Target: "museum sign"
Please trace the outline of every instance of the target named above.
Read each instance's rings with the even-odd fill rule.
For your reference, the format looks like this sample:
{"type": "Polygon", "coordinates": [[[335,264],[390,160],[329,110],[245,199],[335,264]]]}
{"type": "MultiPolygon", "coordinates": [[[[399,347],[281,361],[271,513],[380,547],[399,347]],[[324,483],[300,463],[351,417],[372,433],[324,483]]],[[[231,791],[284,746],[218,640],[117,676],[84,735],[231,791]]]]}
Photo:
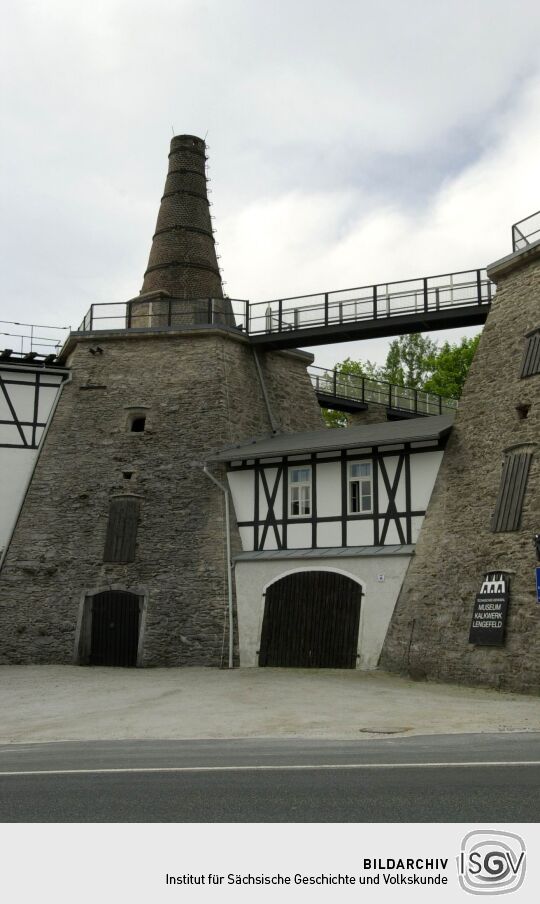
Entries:
{"type": "Polygon", "coordinates": [[[479,593],[476,595],[473,612],[469,637],[469,642],[480,645],[500,645],[504,644],[504,638],[509,598],[509,576],[502,573],[491,573],[486,576],[479,593]]]}

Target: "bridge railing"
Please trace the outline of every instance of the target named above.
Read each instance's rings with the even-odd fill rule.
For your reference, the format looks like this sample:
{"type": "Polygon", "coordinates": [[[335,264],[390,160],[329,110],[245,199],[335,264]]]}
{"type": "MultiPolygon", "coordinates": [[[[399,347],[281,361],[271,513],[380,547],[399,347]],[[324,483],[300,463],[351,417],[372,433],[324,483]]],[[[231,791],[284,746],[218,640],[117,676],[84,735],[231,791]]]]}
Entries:
{"type": "Polygon", "coordinates": [[[248,302],[226,298],[181,299],[172,297],[168,298],[148,299],[143,296],[126,302],[114,303],[92,303],[77,332],[87,332],[120,329],[173,329],[196,325],[221,325],[245,331],[248,320],[248,302]]]}
{"type": "Polygon", "coordinates": [[[513,251],[521,250],[528,245],[532,244],[540,239],[540,211],[539,211],[512,225],[512,241],[513,251]]]}
{"type": "Polygon", "coordinates": [[[400,386],[361,375],[343,373],[339,371],[310,366],[308,370],[315,392],[321,396],[327,396],[329,400],[344,399],[365,404],[374,404],[397,410],[424,415],[450,414],[458,408],[458,400],[421,390],[400,386]]]}
{"type": "Polygon", "coordinates": [[[406,315],[421,315],[449,308],[483,304],[489,305],[495,290],[493,283],[488,279],[485,270],[470,270],[456,273],[361,287],[345,290],[279,299],[249,304],[249,323],[248,330],[250,334],[282,332],[351,323],[363,320],[374,320],[406,315]]]}

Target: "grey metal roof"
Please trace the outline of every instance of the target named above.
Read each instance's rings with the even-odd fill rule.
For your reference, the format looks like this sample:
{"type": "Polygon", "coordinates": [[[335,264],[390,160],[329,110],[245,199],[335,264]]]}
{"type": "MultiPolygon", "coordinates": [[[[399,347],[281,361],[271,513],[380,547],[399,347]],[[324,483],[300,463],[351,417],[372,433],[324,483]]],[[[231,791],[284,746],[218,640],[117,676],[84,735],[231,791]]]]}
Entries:
{"type": "Polygon", "coordinates": [[[379,546],[333,547],[277,550],[249,551],[240,553],[234,557],[236,561],[249,561],[269,559],[304,559],[337,558],[376,556],[399,556],[412,555],[414,551],[414,545],[387,545],[379,546]]]}
{"type": "Polygon", "coordinates": [[[343,428],[325,428],[315,431],[292,433],[284,433],[258,438],[220,451],[208,457],[210,461],[229,461],[239,459],[255,459],[303,452],[326,451],[348,448],[391,445],[399,443],[435,440],[448,433],[452,427],[454,415],[441,415],[343,428]]]}

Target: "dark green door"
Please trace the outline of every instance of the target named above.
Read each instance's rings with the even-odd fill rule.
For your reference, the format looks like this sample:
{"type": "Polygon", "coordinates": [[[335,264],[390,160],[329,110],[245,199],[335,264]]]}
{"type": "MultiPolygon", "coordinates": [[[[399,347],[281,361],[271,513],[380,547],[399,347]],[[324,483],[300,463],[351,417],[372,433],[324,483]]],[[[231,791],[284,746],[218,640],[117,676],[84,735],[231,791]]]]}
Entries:
{"type": "Polygon", "coordinates": [[[327,571],[307,571],[291,574],[277,581],[267,588],[258,665],[272,667],[334,668],[355,668],[356,664],[361,598],[361,587],[353,580],[343,575],[327,571]]]}
{"type": "Polygon", "coordinates": [[[105,591],[94,596],[92,602],[92,620],[90,665],[136,667],[139,635],[140,611],[139,597],[132,593],[121,591],[105,591]]]}

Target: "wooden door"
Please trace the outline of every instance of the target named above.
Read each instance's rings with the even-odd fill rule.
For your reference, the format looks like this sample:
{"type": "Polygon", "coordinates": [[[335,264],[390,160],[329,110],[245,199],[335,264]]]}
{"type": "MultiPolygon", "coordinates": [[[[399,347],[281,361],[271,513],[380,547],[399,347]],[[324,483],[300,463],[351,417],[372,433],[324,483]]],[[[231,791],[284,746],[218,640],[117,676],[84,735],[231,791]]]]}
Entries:
{"type": "Polygon", "coordinates": [[[135,667],[137,662],[140,620],[140,604],[138,595],[123,591],[105,591],[92,597],[92,616],[90,665],[135,667]]]}
{"type": "Polygon", "coordinates": [[[272,667],[337,668],[356,668],[361,596],[361,586],[346,576],[327,571],[306,571],[292,574],[277,581],[267,589],[258,665],[272,667]]]}

